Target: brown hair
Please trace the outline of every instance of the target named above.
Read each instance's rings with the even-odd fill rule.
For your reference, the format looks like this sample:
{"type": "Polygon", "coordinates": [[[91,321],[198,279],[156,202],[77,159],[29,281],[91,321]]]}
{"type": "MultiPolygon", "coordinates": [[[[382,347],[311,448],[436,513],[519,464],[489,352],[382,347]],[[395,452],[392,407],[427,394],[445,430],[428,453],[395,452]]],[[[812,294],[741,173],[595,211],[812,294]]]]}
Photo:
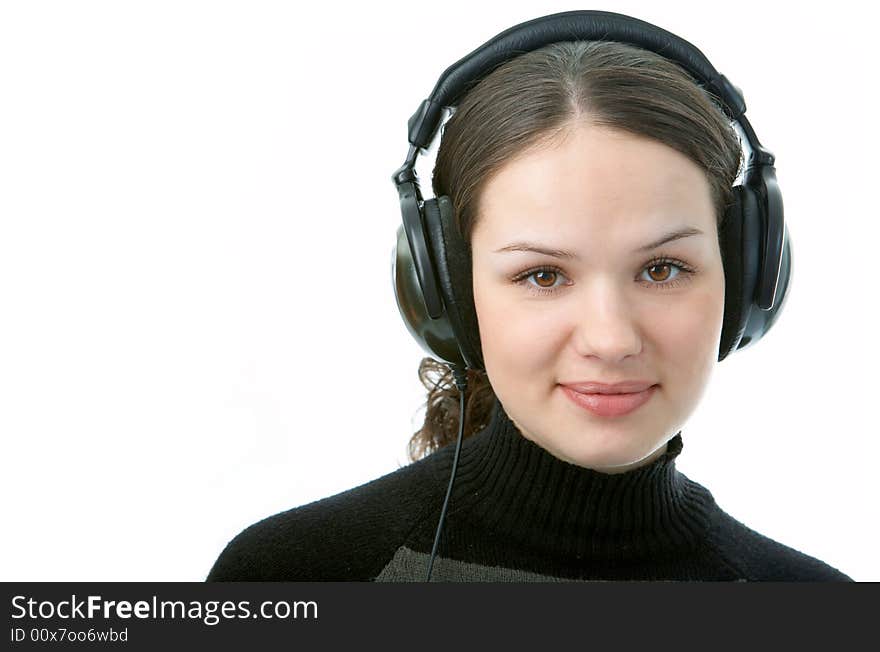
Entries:
{"type": "MultiPolygon", "coordinates": [[[[454,209],[457,225],[467,244],[471,241],[481,190],[492,175],[509,161],[534,148],[546,146],[584,122],[654,139],[681,152],[706,171],[720,232],[726,208],[733,200],[732,187],[743,163],[739,136],[720,107],[720,101],[699,85],[683,67],[655,53],[630,44],[610,41],[568,41],[553,43],[518,56],[497,67],[466,93],[442,128],[432,182],[435,196],[449,195],[454,209]]],[[[419,379],[428,390],[424,423],[408,444],[408,455],[413,462],[458,439],[460,396],[449,367],[427,356],[419,365],[419,379]]],[[[485,427],[495,396],[485,370],[469,370],[466,397],[464,438],[485,427]]]]}

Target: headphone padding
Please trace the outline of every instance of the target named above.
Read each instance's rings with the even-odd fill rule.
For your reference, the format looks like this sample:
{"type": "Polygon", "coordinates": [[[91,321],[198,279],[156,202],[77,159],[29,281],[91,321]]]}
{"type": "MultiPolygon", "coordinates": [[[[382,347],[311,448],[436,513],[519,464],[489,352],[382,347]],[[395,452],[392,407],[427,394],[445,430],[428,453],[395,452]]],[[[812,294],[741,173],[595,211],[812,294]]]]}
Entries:
{"type": "Polygon", "coordinates": [[[755,196],[741,184],[733,187],[733,202],[727,209],[719,236],[719,240],[725,277],[725,299],[723,324],[719,349],[719,362],[739,347],[745,328],[757,278],[757,264],[756,251],[760,248],[756,240],[760,231],[758,219],[758,206],[755,196]]]}
{"type": "Polygon", "coordinates": [[[438,282],[450,323],[458,341],[465,361],[470,369],[484,369],[478,324],[474,305],[472,279],[471,252],[455,223],[452,203],[448,196],[442,196],[424,201],[425,227],[438,278],[438,282]]]}

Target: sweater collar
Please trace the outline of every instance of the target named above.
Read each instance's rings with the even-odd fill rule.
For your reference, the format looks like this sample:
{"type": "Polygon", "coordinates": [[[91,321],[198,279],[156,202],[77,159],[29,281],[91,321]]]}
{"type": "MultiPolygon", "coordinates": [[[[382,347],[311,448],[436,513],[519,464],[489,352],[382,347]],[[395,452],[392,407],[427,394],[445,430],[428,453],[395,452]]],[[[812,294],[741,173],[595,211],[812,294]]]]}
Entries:
{"type": "MultiPolygon", "coordinates": [[[[676,470],[675,461],[683,447],[680,430],[669,442],[665,453],[647,465],[616,474],[608,474],[560,460],[534,442],[524,437],[495,397],[488,425],[463,441],[448,516],[463,519],[471,525],[543,553],[589,558],[621,558],[677,552],[697,546],[705,536],[715,504],[711,493],[676,470]]],[[[453,442],[439,457],[441,476],[448,482],[455,446],[453,442]]]]}

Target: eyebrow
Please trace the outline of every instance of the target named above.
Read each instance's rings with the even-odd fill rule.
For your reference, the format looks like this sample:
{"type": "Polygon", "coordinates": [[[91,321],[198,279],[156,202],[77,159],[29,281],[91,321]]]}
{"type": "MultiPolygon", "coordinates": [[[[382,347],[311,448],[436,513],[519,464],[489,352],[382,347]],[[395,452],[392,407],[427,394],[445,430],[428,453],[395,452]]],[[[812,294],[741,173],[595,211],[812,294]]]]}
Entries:
{"type": "MultiPolygon", "coordinates": [[[[518,241],[496,250],[495,253],[502,253],[518,251],[533,252],[542,254],[557,258],[578,260],[579,256],[571,251],[546,247],[538,244],[522,241],[518,241]]],[[[687,226],[671,232],[661,237],[657,240],[640,247],[636,249],[633,253],[639,253],[649,251],[669,242],[686,237],[697,235],[703,235],[703,231],[695,227],[687,226]]]]}

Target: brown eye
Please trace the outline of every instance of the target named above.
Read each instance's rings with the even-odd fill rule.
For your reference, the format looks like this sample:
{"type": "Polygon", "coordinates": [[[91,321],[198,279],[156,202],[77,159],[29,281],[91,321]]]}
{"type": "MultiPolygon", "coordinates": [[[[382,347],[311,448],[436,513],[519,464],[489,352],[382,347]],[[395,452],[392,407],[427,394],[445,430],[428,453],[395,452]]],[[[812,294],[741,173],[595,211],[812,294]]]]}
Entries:
{"type": "Polygon", "coordinates": [[[671,265],[667,263],[653,265],[648,268],[648,272],[653,280],[659,282],[663,282],[667,280],[669,276],[671,265]],[[652,270],[665,270],[665,273],[660,274],[661,278],[657,278],[652,270]]]}
{"type": "Polygon", "coordinates": [[[547,270],[539,271],[532,274],[540,287],[545,288],[549,288],[553,286],[555,282],[557,274],[555,272],[547,270]],[[545,285],[542,281],[542,276],[544,282],[549,280],[549,284],[545,285]]]}
{"type": "Polygon", "coordinates": [[[551,267],[542,267],[540,268],[524,271],[510,280],[519,285],[525,285],[528,291],[542,295],[550,295],[560,290],[563,284],[556,282],[565,276],[561,271],[551,267]]]}

